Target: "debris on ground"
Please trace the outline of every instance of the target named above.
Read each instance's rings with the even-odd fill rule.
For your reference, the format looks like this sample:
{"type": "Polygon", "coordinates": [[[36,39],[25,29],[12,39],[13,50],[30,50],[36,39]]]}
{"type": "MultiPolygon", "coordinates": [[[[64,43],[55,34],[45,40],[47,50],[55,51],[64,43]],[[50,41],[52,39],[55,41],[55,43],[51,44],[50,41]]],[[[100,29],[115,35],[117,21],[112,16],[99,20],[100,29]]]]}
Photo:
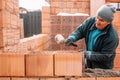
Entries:
{"type": "Polygon", "coordinates": [[[120,70],[106,69],[91,69],[87,68],[89,69],[85,69],[83,73],[83,77],[120,77],[120,70]]]}

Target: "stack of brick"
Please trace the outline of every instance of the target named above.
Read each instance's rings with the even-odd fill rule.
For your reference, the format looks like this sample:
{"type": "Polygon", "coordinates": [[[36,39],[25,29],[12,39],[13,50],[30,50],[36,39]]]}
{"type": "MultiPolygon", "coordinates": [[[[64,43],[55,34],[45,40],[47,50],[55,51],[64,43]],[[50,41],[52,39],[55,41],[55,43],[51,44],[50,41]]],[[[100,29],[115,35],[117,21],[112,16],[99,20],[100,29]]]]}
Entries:
{"type": "Polygon", "coordinates": [[[20,40],[18,44],[11,46],[9,47],[8,45],[5,49],[4,47],[4,52],[12,52],[15,53],[13,52],[23,53],[27,53],[31,52],[38,51],[48,50],[49,46],[49,43],[51,39],[50,38],[48,34],[38,34],[40,35],[36,35],[28,38],[24,38],[20,40]]]}
{"type": "Polygon", "coordinates": [[[14,77],[14,76],[21,77],[19,76],[26,77],[43,76],[49,77],[52,76],[50,77],[61,76],[82,76],[82,52],[72,51],[43,51],[39,52],[29,53],[24,54],[14,53],[6,53],[0,54],[0,77],[5,77],[9,76],[14,77]]]}
{"type": "MultiPolygon", "coordinates": [[[[119,21],[120,17],[120,12],[118,10],[115,14],[115,19],[114,17],[113,23],[118,33],[119,39],[120,40],[120,25],[119,21]]],[[[120,45],[118,45],[116,52],[117,53],[115,59],[114,63],[115,67],[115,69],[118,69],[119,71],[120,67],[120,62],[119,64],[120,58],[120,45]]],[[[120,41],[118,42],[120,43],[120,41]]]]}
{"type": "Polygon", "coordinates": [[[19,28],[20,30],[19,25],[19,16],[18,12],[19,14],[18,1],[16,0],[0,0],[0,31],[1,35],[0,33],[0,39],[1,41],[0,46],[1,50],[4,50],[5,47],[14,45],[19,43],[20,37],[20,32],[19,28]]]}
{"type": "MultiPolygon", "coordinates": [[[[21,32],[20,32],[22,28],[19,27],[21,27],[20,23],[19,14],[19,3],[18,5],[19,0],[0,0],[0,51],[3,52],[18,52],[20,53],[25,52],[36,51],[36,50],[38,51],[47,49],[49,45],[48,43],[50,38],[47,34],[42,34],[35,36],[34,36],[30,38],[21,39],[21,32]]],[[[46,23],[45,23],[45,24],[49,25],[46,23]]]]}

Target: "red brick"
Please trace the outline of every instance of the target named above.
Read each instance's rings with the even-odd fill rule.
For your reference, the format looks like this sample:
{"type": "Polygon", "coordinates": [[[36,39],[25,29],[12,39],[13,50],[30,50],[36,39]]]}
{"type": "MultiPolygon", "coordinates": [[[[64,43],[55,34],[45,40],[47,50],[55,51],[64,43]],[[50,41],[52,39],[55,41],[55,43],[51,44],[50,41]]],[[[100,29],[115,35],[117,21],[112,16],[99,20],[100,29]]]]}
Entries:
{"type": "Polygon", "coordinates": [[[82,76],[82,53],[81,52],[73,51],[56,51],[55,58],[54,56],[55,60],[55,75],[58,76],[82,76]]]}
{"type": "Polygon", "coordinates": [[[120,0],[106,0],[106,2],[120,2],[120,0]]]}
{"type": "Polygon", "coordinates": [[[0,9],[5,9],[5,7],[6,1],[4,0],[0,0],[0,9]]]}
{"type": "Polygon", "coordinates": [[[40,80],[65,80],[67,79],[63,78],[57,77],[59,78],[40,78],[40,80]]]}
{"type": "Polygon", "coordinates": [[[0,80],[10,80],[10,78],[8,77],[0,77],[0,80]]]}
{"type": "Polygon", "coordinates": [[[120,67],[115,67],[112,69],[116,70],[120,70],[120,67]]]}
{"type": "Polygon", "coordinates": [[[19,77],[14,78],[14,77],[10,80],[39,80],[39,78],[19,78],[21,77],[17,78],[19,77]]]}
{"type": "Polygon", "coordinates": [[[91,78],[83,77],[85,78],[81,77],[83,78],[72,78],[69,80],[97,80],[95,78],[91,78]]]}
{"type": "Polygon", "coordinates": [[[44,6],[42,8],[42,13],[48,13],[49,15],[50,11],[50,7],[44,6]]]}
{"type": "Polygon", "coordinates": [[[42,34],[50,34],[51,32],[51,31],[50,27],[48,27],[44,26],[42,29],[42,34]]]}
{"type": "Polygon", "coordinates": [[[120,80],[120,77],[97,77],[97,80],[120,80]]]}
{"type": "Polygon", "coordinates": [[[42,13],[42,20],[49,20],[50,18],[50,14],[48,13],[42,13]]]}
{"type": "Polygon", "coordinates": [[[4,10],[5,11],[1,10],[3,11],[0,11],[0,19],[1,23],[0,21],[0,27],[10,27],[10,22],[11,16],[9,12],[4,10]]]}
{"type": "Polygon", "coordinates": [[[24,76],[25,72],[24,67],[25,66],[24,63],[25,65],[24,60],[24,54],[19,54],[15,53],[17,54],[9,53],[3,53],[1,54],[0,55],[0,76],[24,76]]]}
{"type": "Polygon", "coordinates": [[[26,76],[53,76],[53,54],[50,54],[50,52],[38,52],[40,53],[36,53],[26,54],[26,76]]]}
{"type": "Polygon", "coordinates": [[[114,62],[114,67],[120,67],[120,54],[116,54],[116,56],[114,62]]]}

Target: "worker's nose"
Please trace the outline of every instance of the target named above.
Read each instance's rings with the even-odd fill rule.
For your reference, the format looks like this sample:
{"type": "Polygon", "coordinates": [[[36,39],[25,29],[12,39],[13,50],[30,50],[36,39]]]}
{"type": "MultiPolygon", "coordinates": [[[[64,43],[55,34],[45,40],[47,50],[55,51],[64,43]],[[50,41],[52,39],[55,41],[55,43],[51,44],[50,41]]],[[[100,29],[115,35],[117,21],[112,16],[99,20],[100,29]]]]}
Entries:
{"type": "Polygon", "coordinates": [[[96,24],[99,24],[100,22],[100,20],[98,19],[96,19],[96,24]]]}

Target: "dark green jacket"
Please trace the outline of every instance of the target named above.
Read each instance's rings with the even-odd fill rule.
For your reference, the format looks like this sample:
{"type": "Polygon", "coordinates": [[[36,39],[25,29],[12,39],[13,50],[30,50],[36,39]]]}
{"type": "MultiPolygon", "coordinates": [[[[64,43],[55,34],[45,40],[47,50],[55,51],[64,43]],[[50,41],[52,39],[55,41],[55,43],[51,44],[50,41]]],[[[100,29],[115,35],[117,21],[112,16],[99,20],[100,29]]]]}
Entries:
{"type": "MultiPolygon", "coordinates": [[[[103,31],[103,32],[98,38],[96,41],[95,45],[94,45],[92,53],[89,59],[87,59],[87,67],[92,68],[99,68],[108,69],[112,69],[114,65],[114,60],[116,52],[116,49],[118,45],[119,41],[118,35],[115,29],[112,24],[109,24],[103,31]]],[[[74,42],[80,39],[85,38],[86,45],[86,47],[88,43],[88,39],[90,31],[96,28],[95,25],[95,17],[91,17],[89,18],[82,23],[84,24],[82,24],[78,27],[77,28],[75,31],[70,34],[68,38],[72,40],[74,42]]]]}

